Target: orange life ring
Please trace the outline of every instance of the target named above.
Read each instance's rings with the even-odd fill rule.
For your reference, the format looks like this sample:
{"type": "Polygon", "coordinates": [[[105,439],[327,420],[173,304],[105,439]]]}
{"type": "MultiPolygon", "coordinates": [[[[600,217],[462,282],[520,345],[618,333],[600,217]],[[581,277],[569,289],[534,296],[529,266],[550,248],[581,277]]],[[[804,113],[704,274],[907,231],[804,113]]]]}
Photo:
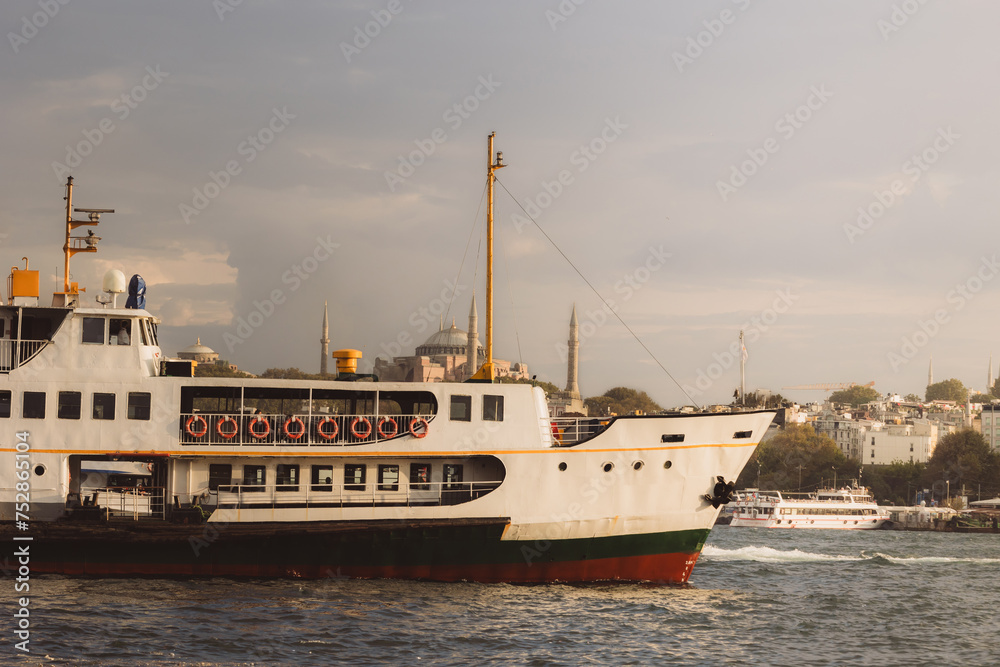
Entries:
{"type": "Polygon", "coordinates": [[[304,436],[307,431],[304,422],[297,416],[291,416],[284,422],[283,429],[285,436],[296,441],[304,436]],[[289,429],[289,425],[296,422],[299,425],[299,429],[297,433],[292,433],[289,429]]]}
{"type": "Polygon", "coordinates": [[[185,426],[185,430],[187,434],[195,438],[201,438],[208,432],[208,423],[201,415],[192,415],[187,419],[185,426]],[[201,428],[196,431],[192,428],[192,424],[197,422],[201,424],[201,428]]]}
{"type": "Polygon", "coordinates": [[[398,426],[395,420],[387,417],[382,417],[378,423],[377,429],[378,433],[382,438],[389,439],[396,436],[398,432],[398,426]],[[383,430],[383,426],[387,424],[391,425],[391,430],[387,432],[383,430]]]}
{"type": "Polygon", "coordinates": [[[421,438],[426,437],[429,429],[428,422],[422,418],[416,418],[409,424],[409,430],[412,435],[417,438],[421,438]],[[423,428],[423,432],[418,433],[416,429],[418,424],[422,424],[423,428]]]}
{"type": "Polygon", "coordinates": [[[351,432],[354,437],[360,439],[364,439],[370,436],[372,431],[372,426],[370,421],[365,417],[359,417],[354,418],[351,425],[351,432]],[[367,428],[362,434],[357,431],[357,427],[359,423],[363,423],[367,428]]]}
{"type": "Polygon", "coordinates": [[[270,435],[271,427],[269,422],[258,414],[250,423],[248,427],[250,434],[257,439],[262,439],[267,437],[270,435]],[[263,433],[258,433],[253,426],[261,422],[265,428],[263,433]]]}
{"type": "Polygon", "coordinates": [[[553,437],[556,441],[561,443],[561,432],[556,423],[551,421],[551,425],[552,433],[553,437]]]}
{"type": "Polygon", "coordinates": [[[317,433],[323,438],[327,440],[333,440],[339,435],[339,427],[337,421],[333,418],[328,416],[319,421],[316,427],[317,433]],[[333,429],[332,433],[329,433],[324,430],[324,426],[329,423],[333,425],[333,429]]]}
{"type": "Polygon", "coordinates": [[[216,426],[216,433],[222,438],[229,440],[235,437],[238,433],[239,427],[235,419],[229,416],[218,418],[216,426]],[[223,425],[230,422],[233,426],[233,430],[230,432],[223,431],[223,425]]]}

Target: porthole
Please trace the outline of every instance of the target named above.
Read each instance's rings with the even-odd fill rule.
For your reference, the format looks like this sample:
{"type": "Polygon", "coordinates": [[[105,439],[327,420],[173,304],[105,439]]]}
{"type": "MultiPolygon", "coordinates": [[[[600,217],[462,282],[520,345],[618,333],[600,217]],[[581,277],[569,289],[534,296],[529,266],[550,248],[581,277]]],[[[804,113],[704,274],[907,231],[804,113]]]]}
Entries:
{"type": "Polygon", "coordinates": [[[568,466],[565,462],[560,462],[557,468],[561,471],[566,471],[568,466]]]}
{"type": "Polygon", "coordinates": [[[672,466],[672,462],[669,460],[667,460],[664,464],[664,469],[670,469],[672,466]]]}
{"type": "Polygon", "coordinates": [[[603,470],[607,473],[612,471],[615,465],[611,462],[607,462],[603,464],[603,470]]]}
{"type": "Polygon", "coordinates": [[[641,470],[644,464],[642,461],[635,461],[632,465],[633,469],[637,471],[641,470]]]}
{"type": "Polygon", "coordinates": [[[45,472],[46,469],[44,465],[40,464],[39,464],[34,467],[34,472],[36,476],[42,476],[45,472]]]}

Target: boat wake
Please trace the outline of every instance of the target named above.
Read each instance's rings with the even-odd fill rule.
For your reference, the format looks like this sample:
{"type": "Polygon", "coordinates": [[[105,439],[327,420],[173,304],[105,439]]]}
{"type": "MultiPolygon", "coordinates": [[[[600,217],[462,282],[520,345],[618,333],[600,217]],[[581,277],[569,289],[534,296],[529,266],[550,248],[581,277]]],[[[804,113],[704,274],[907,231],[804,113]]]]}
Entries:
{"type": "Polygon", "coordinates": [[[1000,564],[1000,558],[942,557],[927,556],[923,557],[912,557],[894,556],[878,552],[860,552],[858,556],[844,555],[836,555],[807,552],[796,549],[785,551],[763,546],[749,546],[736,549],[725,549],[706,544],[702,552],[702,558],[712,561],[748,561],[766,563],[856,562],[868,561],[899,565],[951,564],[958,563],[983,564],[1000,564]]]}

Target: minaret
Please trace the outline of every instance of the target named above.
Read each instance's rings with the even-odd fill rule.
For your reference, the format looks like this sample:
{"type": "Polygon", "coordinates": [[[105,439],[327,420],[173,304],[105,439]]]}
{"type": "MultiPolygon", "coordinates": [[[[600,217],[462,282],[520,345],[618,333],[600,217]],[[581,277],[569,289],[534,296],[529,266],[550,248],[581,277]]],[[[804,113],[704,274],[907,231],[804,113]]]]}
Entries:
{"type": "Polygon", "coordinates": [[[928,386],[933,385],[933,359],[931,356],[929,361],[928,382],[928,386]]]}
{"type": "Polygon", "coordinates": [[[324,375],[328,373],[329,343],[330,342],[329,335],[328,306],[327,301],[324,304],[324,312],[322,328],[321,347],[321,358],[320,373],[324,375]]]}
{"type": "Polygon", "coordinates": [[[986,393],[988,394],[992,389],[994,382],[993,370],[992,365],[992,351],[990,354],[988,374],[988,380],[986,393]]]}
{"type": "Polygon", "coordinates": [[[579,328],[576,310],[574,304],[569,328],[567,384],[565,391],[571,394],[572,398],[580,398],[580,392],[578,382],[578,360],[579,338],[578,336],[579,328]]]}
{"type": "Polygon", "coordinates": [[[472,301],[469,316],[469,325],[467,337],[467,360],[466,369],[468,378],[473,376],[478,369],[477,339],[478,333],[477,334],[478,318],[475,297],[475,293],[473,290],[472,301]]]}

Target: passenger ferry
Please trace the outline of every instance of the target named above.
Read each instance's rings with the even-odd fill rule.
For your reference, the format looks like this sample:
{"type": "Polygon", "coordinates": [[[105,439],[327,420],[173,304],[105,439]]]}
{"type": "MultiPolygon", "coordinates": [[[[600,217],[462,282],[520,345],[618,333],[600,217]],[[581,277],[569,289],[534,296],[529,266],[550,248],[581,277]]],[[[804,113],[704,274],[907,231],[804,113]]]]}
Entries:
{"type": "MultiPolygon", "coordinates": [[[[158,320],[145,309],[142,281],[134,275],[125,309],[116,304],[125,275],[112,271],[95,303],[85,303],[83,289],[67,280],[50,305],[39,305],[38,271],[12,269],[0,323],[0,539],[30,538],[31,571],[82,575],[132,575],[330,577],[382,577],[493,582],[686,581],[721,507],[732,498],[735,480],[771,422],[774,412],[550,419],[542,388],[493,382],[491,313],[487,310],[486,361],[470,383],[383,382],[357,373],[358,351],[336,351],[338,376],[328,381],[194,377],[194,362],[165,359],[157,340],[158,320]],[[101,471],[134,470],[99,489],[83,481],[101,471]]],[[[98,224],[102,209],[72,209],[72,177],[66,182],[66,276],[73,253],[96,251],[97,236],[71,236],[75,227],[98,224]],[[89,220],[73,220],[73,211],[89,213],[89,220]]],[[[504,165],[490,135],[488,241],[492,246],[492,172],[504,165]]]]}
{"type": "Polygon", "coordinates": [[[890,518],[888,510],[879,507],[869,492],[867,488],[854,486],[850,488],[824,489],[808,493],[795,493],[750,489],[736,494],[730,526],[738,527],[855,529],[877,529],[890,518]]]}

